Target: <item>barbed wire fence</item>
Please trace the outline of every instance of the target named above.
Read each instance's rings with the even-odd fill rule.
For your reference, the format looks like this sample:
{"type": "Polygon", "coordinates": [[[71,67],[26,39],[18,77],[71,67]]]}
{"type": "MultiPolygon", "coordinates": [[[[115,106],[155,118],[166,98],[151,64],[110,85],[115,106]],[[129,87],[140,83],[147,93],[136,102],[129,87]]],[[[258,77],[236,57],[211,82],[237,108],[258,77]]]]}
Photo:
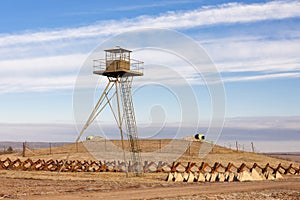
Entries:
{"type": "MultiPolygon", "coordinates": [[[[83,153],[90,152],[88,153],[99,152],[112,152],[119,151],[121,147],[120,141],[116,140],[108,140],[104,139],[100,141],[85,141],[76,143],[58,142],[24,142],[23,144],[22,153],[23,157],[27,156],[36,155],[48,155],[60,153],[83,153]],[[95,148],[90,148],[91,146],[95,146],[95,148]]],[[[157,139],[155,140],[141,140],[143,148],[141,152],[150,152],[167,153],[171,153],[177,150],[181,144],[179,140],[173,144],[169,140],[163,139],[157,139]],[[163,148],[169,145],[169,148],[165,149],[163,148]]],[[[223,147],[233,151],[241,151],[259,153],[259,152],[254,143],[255,142],[244,142],[234,141],[223,143],[223,147]]],[[[189,144],[187,148],[183,153],[186,156],[198,156],[202,145],[207,143],[205,142],[196,142],[194,141],[189,144]]],[[[218,153],[218,150],[212,148],[210,153],[218,153]]],[[[125,145],[125,150],[129,150],[130,147],[125,145]]]]}
{"type": "MultiPolygon", "coordinates": [[[[56,149],[59,147],[63,154],[62,148],[63,149],[64,146],[67,146],[71,144],[72,143],[64,142],[23,142],[22,149],[22,156],[25,157],[28,155],[36,154],[41,155],[50,155],[56,153],[56,149]]],[[[75,150],[77,149],[76,147],[75,150]]]]}
{"type": "Polygon", "coordinates": [[[223,147],[236,151],[243,151],[247,152],[260,153],[258,148],[256,147],[254,142],[247,142],[232,141],[228,142],[224,142],[223,144],[223,147]]]}

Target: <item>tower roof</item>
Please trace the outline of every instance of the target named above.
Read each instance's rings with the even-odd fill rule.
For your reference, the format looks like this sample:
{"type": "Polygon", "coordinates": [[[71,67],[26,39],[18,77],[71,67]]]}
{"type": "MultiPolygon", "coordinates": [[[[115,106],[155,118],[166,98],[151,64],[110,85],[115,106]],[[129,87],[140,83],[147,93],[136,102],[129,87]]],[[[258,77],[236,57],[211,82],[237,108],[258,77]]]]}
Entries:
{"type": "Polygon", "coordinates": [[[119,47],[121,46],[116,46],[116,47],[109,49],[104,50],[105,52],[116,53],[133,52],[132,51],[119,47]]]}

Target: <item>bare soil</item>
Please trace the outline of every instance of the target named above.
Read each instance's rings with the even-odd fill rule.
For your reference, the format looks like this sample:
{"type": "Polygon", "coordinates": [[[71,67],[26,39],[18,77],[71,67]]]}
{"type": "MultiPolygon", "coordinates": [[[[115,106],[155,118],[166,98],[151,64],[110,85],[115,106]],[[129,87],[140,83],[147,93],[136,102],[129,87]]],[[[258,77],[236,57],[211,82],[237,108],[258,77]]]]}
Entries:
{"type": "Polygon", "coordinates": [[[38,172],[10,171],[0,171],[1,184],[0,191],[0,198],[17,199],[41,199],[45,200],[56,199],[68,200],[85,199],[300,199],[300,176],[285,176],[285,180],[250,182],[213,183],[168,183],[164,181],[166,174],[162,173],[158,173],[146,174],[142,177],[130,177],[126,178],[125,173],[66,173],[38,172]]]}

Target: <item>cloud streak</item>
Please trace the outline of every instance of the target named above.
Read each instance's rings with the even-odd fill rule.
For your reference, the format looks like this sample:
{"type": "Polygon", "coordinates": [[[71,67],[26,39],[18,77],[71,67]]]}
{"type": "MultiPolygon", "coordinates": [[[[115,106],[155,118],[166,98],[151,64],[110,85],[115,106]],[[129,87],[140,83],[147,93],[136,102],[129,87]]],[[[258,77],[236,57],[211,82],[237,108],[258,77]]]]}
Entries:
{"type": "Polygon", "coordinates": [[[0,61],[0,74],[5,76],[10,75],[17,75],[17,71],[21,73],[19,74],[34,75],[34,76],[44,74],[44,75],[53,73],[74,72],[76,73],[79,66],[83,63],[87,56],[87,54],[70,54],[72,55],[52,56],[47,57],[29,58],[22,59],[6,60],[0,61]]]}
{"type": "MultiPolygon", "coordinates": [[[[300,2],[296,1],[271,1],[273,2],[250,4],[232,3],[200,8],[195,10],[170,12],[155,16],[142,16],[131,19],[101,21],[96,24],[75,28],[70,28],[33,32],[27,32],[20,34],[0,34],[0,93],[34,91],[44,91],[73,88],[77,73],[88,54],[88,49],[92,49],[95,43],[115,34],[135,29],[148,27],[159,28],[170,28],[180,30],[212,25],[244,23],[300,17],[300,2]]],[[[298,31],[290,33],[293,39],[269,40],[265,38],[244,36],[240,38],[209,38],[201,42],[222,74],[230,73],[230,77],[223,76],[224,82],[251,81],[285,78],[299,78],[300,61],[298,54],[300,50],[300,35],[298,31]],[[256,72],[256,75],[241,74],[241,72],[256,72]]],[[[192,84],[203,84],[199,77],[194,76],[195,71],[185,63],[179,62],[171,56],[165,55],[157,58],[161,65],[171,66],[181,74],[192,84]]],[[[148,64],[153,59],[154,53],[146,55],[139,57],[148,64]]],[[[176,79],[169,74],[160,74],[157,80],[176,79]]],[[[148,71],[150,75],[155,72],[148,71]]]]}
{"type": "Polygon", "coordinates": [[[19,79],[14,77],[13,79],[12,77],[6,78],[1,78],[0,83],[0,94],[6,93],[23,92],[41,92],[54,90],[58,90],[73,89],[75,83],[76,77],[75,75],[62,75],[64,76],[50,77],[34,77],[36,78],[30,77],[32,78],[26,77],[22,77],[19,79]]]}
{"type": "Polygon", "coordinates": [[[227,24],[253,22],[267,20],[274,20],[290,18],[300,17],[300,2],[296,1],[273,1],[271,2],[256,4],[246,4],[234,3],[224,4],[217,6],[203,7],[199,9],[188,11],[169,12],[156,17],[150,16],[142,16],[131,19],[125,19],[120,21],[112,20],[102,21],[97,24],[76,28],[69,28],[58,30],[43,31],[19,34],[4,35],[0,36],[0,42],[1,46],[41,42],[46,42],[58,40],[68,40],[72,39],[102,36],[106,36],[145,27],[160,28],[185,29],[208,25],[227,24]]]}
{"type": "MultiPolygon", "coordinates": [[[[290,41],[277,41],[267,42],[263,41],[243,42],[238,41],[237,43],[231,41],[227,42],[225,37],[223,41],[213,42],[205,46],[220,72],[223,77],[223,82],[257,81],[261,80],[291,78],[299,78],[300,74],[300,61],[297,57],[297,52],[299,52],[300,48],[297,44],[298,40],[290,41]],[[259,53],[255,53],[255,49],[260,49],[259,53]],[[281,49],[288,49],[283,54],[281,49]],[[247,52],[236,51],[237,48],[247,52]]],[[[5,60],[0,60],[0,93],[15,92],[38,91],[45,91],[63,89],[73,89],[77,74],[88,55],[89,54],[72,54],[43,57],[5,60]]],[[[147,63],[144,80],[137,80],[137,83],[150,81],[159,82],[163,80],[170,80],[171,85],[180,83],[176,80],[180,74],[191,84],[195,85],[204,84],[199,74],[195,74],[195,69],[184,61],[172,54],[164,53],[160,51],[146,51],[138,54],[137,57],[147,63]],[[160,76],[156,76],[156,69],[152,69],[151,64],[156,64],[168,67],[178,74],[175,78],[171,73],[161,73],[160,76]]],[[[98,77],[92,76],[87,77],[87,80],[98,77]]],[[[91,70],[92,73],[92,66],[90,66],[91,70]]]]}

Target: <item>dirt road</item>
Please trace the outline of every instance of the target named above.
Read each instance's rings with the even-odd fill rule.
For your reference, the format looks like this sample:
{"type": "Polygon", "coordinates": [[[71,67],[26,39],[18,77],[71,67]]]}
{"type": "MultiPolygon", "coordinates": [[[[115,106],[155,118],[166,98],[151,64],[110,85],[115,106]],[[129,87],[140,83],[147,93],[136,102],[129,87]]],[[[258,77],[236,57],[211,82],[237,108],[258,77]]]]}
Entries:
{"type": "MultiPolygon", "coordinates": [[[[84,199],[150,199],[167,198],[174,199],[172,198],[189,199],[203,198],[205,197],[209,198],[215,195],[225,198],[228,196],[228,199],[232,199],[232,195],[238,197],[240,199],[244,198],[253,199],[253,196],[249,193],[253,192],[257,193],[261,192],[262,197],[268,195],[272,196],[273,194],[273,199],[276,199],[276,195],[280,199],[300,199],[300,179],[293,178],[288,180],[280,181],[252,182],[236,183],[209,183],[201,184],[197,183],[193,184],[184,184],[160,187],[148,188],[138,188],[132,189],[132,188],[116,191],[98,192],[75,194],[68,194],[58,195],[43,197],[44,200],[57,199],[67,200],[84,199]],[[284,197],[280,197],[281,194],[284,197]]],[[[32,199],[41,199],[41,197],[31,198],[32,199]]]]}

